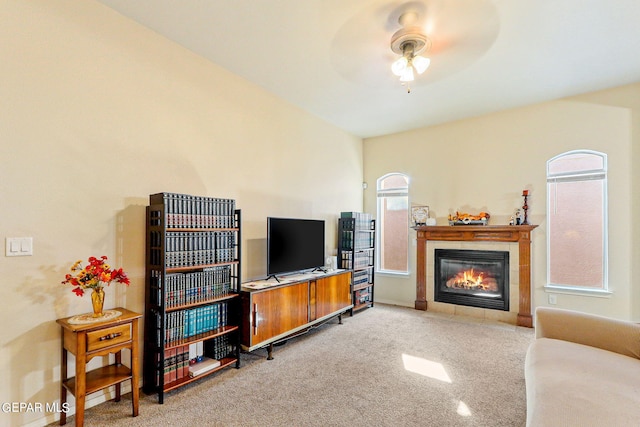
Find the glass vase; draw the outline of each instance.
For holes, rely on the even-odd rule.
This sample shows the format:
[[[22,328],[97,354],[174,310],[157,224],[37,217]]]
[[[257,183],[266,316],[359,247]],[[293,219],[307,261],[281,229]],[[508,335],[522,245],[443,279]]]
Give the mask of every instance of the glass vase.
[[[97,288],[92,291],[91,297],[93,309],[93,317],[96,318],[104,316],[103,309],[105,293],[103,288]]]

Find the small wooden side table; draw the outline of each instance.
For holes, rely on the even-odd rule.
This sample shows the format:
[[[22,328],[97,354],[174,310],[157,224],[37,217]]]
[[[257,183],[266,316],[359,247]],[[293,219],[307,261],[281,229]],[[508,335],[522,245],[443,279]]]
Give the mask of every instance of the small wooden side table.
[[[75,426],[83,426],[86,395],[115,385],[116,394],[115,401],[120,401],[121,395],[121,383],[131,379],[133,417],[137,416],[139,411],[139,367],[138,322],[142,315],[123,308],[115,308],[122,314],[118,317],[103,321],[76,324],[69,322],[77,316],[56,320],[62,327],[61,405],[66,404],[67,390],[75,396],[76,402],[76,411]],[[116,363],[87,372],[86,365],[91,359],[97,356],[104,356],[114,353]],[[68,353],[75,355],[75,377],[67,378]],[[127,347],[131,353],[131,369],[121,363],[121,351]],[[66,413],[61,411],[60,425],[66,424]]]

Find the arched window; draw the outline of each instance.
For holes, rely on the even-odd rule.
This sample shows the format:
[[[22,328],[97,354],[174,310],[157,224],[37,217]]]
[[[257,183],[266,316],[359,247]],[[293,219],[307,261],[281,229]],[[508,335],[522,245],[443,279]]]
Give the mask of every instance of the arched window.
[[[548,245],[547,256],[548,288],[595,293],[608,291],[607,276],[607,159],[606,154],[587,150],[577,150],[561,154],[547,161],[547,219],[548,223],[547,238]]]
[[[409,204],[408,196],[409,184],[408,176],[398,173],[392,173],[383,176],[377,180],[377,224],[378,232],[377,271],[385,273],[408,274],[408,242],[409,220],[408,210]]]

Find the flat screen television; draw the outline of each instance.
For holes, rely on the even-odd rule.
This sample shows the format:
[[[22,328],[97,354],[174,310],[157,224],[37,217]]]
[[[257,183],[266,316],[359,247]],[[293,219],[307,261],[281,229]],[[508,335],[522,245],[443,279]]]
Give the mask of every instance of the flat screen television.
[[[317,268],[324,266],[325,234],[325,221],[321,220],[267,217],[267,273],[269,277],[282,274]]]

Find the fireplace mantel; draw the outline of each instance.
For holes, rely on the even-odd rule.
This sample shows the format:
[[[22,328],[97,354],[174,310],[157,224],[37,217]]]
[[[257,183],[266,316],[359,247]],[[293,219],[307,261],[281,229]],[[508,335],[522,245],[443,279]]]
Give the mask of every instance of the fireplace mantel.
[[[413,227],[417,234],[417,260],[416,295],[415,308],[419,310],[427,310],[426,289],[426,277],[427,273],[426,266],[426,242],[430,240],[435,241],[473,241],[518,242],[519,246],[519,305],[517,319],[517,326],[532,327],[531,302],[531,255],[530,248],[531,240],[530,236],[531,232],[538,225],[500,226],[481,226],[477,225],[469,226],[419,226]]]

